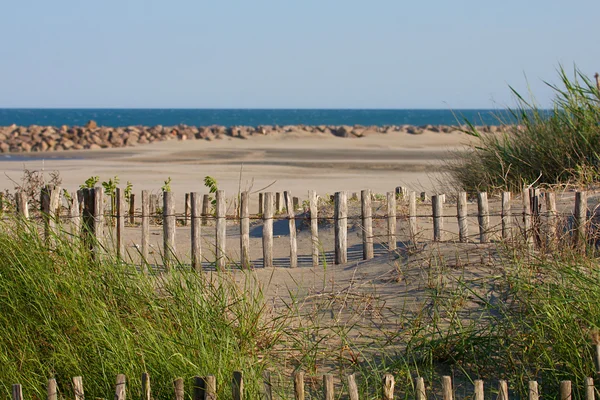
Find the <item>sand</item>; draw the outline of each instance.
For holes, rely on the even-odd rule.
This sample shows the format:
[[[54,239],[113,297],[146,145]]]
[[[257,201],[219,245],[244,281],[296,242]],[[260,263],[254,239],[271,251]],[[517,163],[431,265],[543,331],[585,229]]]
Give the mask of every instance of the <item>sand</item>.
[[[441,173],[443,162],[452,156],[451,151],[462,148],[469,142],[469,136],[458,133],[428,133],[417,135],[403,133],[375,134],[362,138],[340,138],[302,132],[291,132],[286,134],[270,136],[254,136],[250,139],[225,138],[218,140],[171,141],[118,149],[112,149],[4,155],[0,158],[0,187],[14,190],[15,182],[19,182],[24,168],[49,171],[56,170],[60,172],[63,187],[73,191],[90,176],[99,176],[102,181],[118,175],[123,185],[127,181],[133,182],[134,194],[144,190],[159,191],[167,177],[172,177],[171,190],[177,194],[194,191],[205,192],[203,179],[207,174],[217,179],[220,189],[236,194],[239,188],[256,191],[270,185],[270,191],[291,190],[295,196],[306,198],[308,190],[316,190],[320,195],[342,190],[354,193],[366,188],[378,193],[390,192],[397,186],[406,186],[412,190],[432,192],[439,181],[445,179]],[[179,204],[183,196],[177,196]]]

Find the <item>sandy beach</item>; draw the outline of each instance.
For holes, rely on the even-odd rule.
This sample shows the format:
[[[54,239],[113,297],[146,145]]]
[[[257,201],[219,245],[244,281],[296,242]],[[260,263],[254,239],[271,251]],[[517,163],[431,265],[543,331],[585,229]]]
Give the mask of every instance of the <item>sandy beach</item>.
[[[268,186],[271,191],[289,190],[301,198],[306,198],[308,190],[316,190],[320,195],[342,190],[356,192],[366,188],[378,193],[390,191],[399,186],[406,186],[412,190],[430,192],[444,180],[442,169],[444,161],[453,156],[451,152],[464,147],[471,138],[464,134],[427,132],[418,136],[400,132],[376,134],[361,138],[341,138],[301,132],[290,132],[283,135],[254,136],[247,140],[229,137],[211,141],[199,140],[178,141],[174,140],[124,148],[36,153],[3,154],[0,158],[0,187],[12,191],[20,180],[24,169],[51,171],[58,171],[62,179],[62,187],[74,192],[89,176],[99,176],[102,181],[118,175],[122,185],[131,180],[135,194],[143,190],[159,191],[167,177],[172,177],[171,190],[177,194],[194,191],[207,192],[202,180],[207,174],[217,179],[219,188],[231,193],[246,189],[257,191]]]

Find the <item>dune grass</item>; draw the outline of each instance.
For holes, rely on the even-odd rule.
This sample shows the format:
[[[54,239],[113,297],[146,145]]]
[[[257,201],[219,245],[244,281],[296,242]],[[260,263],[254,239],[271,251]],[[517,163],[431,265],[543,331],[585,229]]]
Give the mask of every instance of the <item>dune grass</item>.
[[[0,392],[9,398],[12,383],[23,384],[25,397],[44,398],[47,379],[56,378],[64,396],[72,398],[71,377],[82,375],[87,398],[113,397],[116,374],[123,373],[129,378],[130,396],[141,396],[140,377],[145,370],[151,375],[153,394],[156,398],[173,397],[172,379],[183,377],[190,394],[193,375],[215,375],[220,385],[220,395],[226,398],[233,370],[243,370],[247,378],[246,393],[249,398],[257,398],[259,378],[264,367],[263,355],[273,345],[278,331],[277,320],[268,321],[262,317],[264,306],[261,293],[249,278],[245,287],[240,287],[227,273],[213,274],[197,274],[178,267],[168,274],[143,275],[131,266],[123,265],[107,255],[95,262],[81,243],[71,244],[62,234],[53,238],[53,248],[49,251],[33,224],[17,223],[13,220],[0,225],[0,375]]]
[[[552,110],[543,110],[533,101],[527,100],[513,89],[517,104],[510,112],[507,124],[517,124],[517,127],[509,127],[504,134],[480,132],[474,125],[467,121],[467,133],[476,137],[480,140],[465,152],[456,153],[456,159],[448,164],[451,177],[463,189],[472,193],[479,191],[495,192],[500,190],[520,191],[524,184],[587,184],[600,180],[600,91],[592,80],[575,68],[573,78],[561,67],[558,72],[561,85],[550,85],[555,93]],[[499,120],[503,120],[503,115],[498,115]]]

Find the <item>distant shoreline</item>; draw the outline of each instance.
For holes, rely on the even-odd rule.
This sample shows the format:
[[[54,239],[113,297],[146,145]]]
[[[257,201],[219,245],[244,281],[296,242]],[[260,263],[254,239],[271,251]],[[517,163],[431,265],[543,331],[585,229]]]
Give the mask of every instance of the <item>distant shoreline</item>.
[[[277,136],[320,137],[359,138],[376,135],[399,134],[411,135],[434,134],[461,134],[465,131],[463,127],[452,125],[428,125],[424,126],[402,125],[377,126],[345,125],[334,126],[328,125],[308,126],[304,125],[274,126],[265,125],[253,127],[247,126],[232,126],[228,127],[220,125],[206,126],[189,126],[185,125],[169,126],[132,126],[115,128],[98,126],[95,121],[90,121],[84,126],[68,126],[64,125],[60,127],[32,125],[28,127],[13,125],[0,128],[0,153],[22,153],[85,150],[94,150],[129,147],[171,140],[185,141],[190,140],[201,140],[208,141],[228,139],[243,140],[263,136]],[[498,126],[480,126],[481,131],[491,133],[502,132],[509,128]]]

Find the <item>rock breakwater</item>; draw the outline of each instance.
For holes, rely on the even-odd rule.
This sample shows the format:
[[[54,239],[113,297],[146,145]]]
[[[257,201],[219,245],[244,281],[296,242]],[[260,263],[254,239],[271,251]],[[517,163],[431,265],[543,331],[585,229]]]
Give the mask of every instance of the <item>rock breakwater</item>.
[[[255,127],[243,126],[189,126],[185,125],[171,126],[131,126],[114,128],[98,126],[93,120],[84,126],[64,126],[58,127],[33,125],[28,127],[15,125],[0,127],[0,153],[43,152],[127,147],[171,140],[221,140],[226,138],[247,139],[259,135],[279,135],[293,132],[317,135],[330,135],[343,138],[358,138],[376,134],[389,134],[402,133],[411,135],[429,133],[452,133],[463,132],[459,126],[412,126],[408,125],[394,126],[306,126],[302,125],[286,126],[259,126]],[[484,132],[502,132],[507,127],[493,126],[484,126],[479,129]]]

